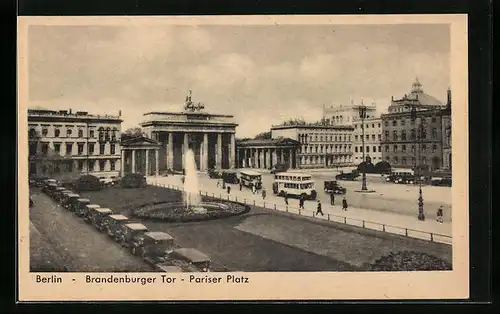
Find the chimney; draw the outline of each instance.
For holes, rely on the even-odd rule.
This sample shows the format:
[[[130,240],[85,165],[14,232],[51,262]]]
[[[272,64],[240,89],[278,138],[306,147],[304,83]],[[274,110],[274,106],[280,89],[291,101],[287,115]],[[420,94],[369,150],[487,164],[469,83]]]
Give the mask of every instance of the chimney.
[[[447,107],[451,107],[451,91],[450,87],[448,87],[447,94]]]
[[[70,116],[72,113],[72,109],[70,107],[69,112]]]
[[[119,113],[119,117],[121,117],[122,116],[122,112],[120,108]]]

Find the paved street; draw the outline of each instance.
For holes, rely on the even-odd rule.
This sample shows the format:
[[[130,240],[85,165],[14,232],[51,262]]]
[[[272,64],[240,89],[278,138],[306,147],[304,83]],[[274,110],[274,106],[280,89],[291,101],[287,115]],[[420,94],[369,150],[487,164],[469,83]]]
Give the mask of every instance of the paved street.
[[[336,206],[330,206],[329,195],[322,191],[323,181],[335,175],[311,172],[318,188],[318,198],[322,203],[325,216],[317,218],[327,219],[326,215],[330,214],[330,219],[340,221],[345,217],[352,220],[356,219],[399,227],[413,229],[426,232],[451,236],[451,224],[449,220],[450,204],[445,203],[447,196],[440,195],[443,203],[439,202],[439,193],[451,193],[451,189],[445,190],[441,187],[425,187],[424,196],[428,194],[429,198],[426,213],[427,221],[419,221],[416,217],[418,208],[415,201],[411,200],[411,195],[416,196],[416,188],[411,186],[391,184],[383,182],[380,177],[369,177],[369,187],[375,189],[379,193],[366,194],[362,195],[353,191],[359,188],[360,181],[350,182],[341,181],[340,183],[347,188],[347,199],[349,203],[349,208],[347,212],[341,210],[341,205],[342,196],[336,196]],[[285,206],[283,198],[272,194],[272,175],[263,173],[263,183],[268,195],[264,201],[260,195],[253,195],[249,189],[245,188],[239,192],[239,185],[232,185],[231,194],[231,199],[237,198],[241,201],[246,200],[249,204],[254,202],[261,206],[265,203],[267,208],[273,208],[274,204],[284,210]],[[228,193],[217,187],[217,180],[211,179],[205,174],[199,173],[200,190],[205,193],[226,197]],[[178,186],[182,188],[181,176],[170,176],[168,177],[149,177],[147,182],[157,184]],[[435,221],[435,210],[441,203],[444,207],[446,221],[442,224]],[[311,211],[316,209],[316,201],[306,201],[305,207],[308,211],[307,215],[312,215]],[[289,211],[295,213],[298,209],[298,200],[289,199]],[[388,227],[387,231],[395,233],[405,233],[404,229],[392,228]],[[362,222],[350,221],[350,224],[361,224]],[[429,237],[423,233],[421,237]],[[435,202],[431,203],[433,197]]]
[[[151,267],[139,258],[132,255],[112,240],[73,214],[59,207],[48,197],[41,193],[35,192],[31,195],[35,203],[30,213],[30,259],[31,271],[58,271],[91,272],[154,271]]]

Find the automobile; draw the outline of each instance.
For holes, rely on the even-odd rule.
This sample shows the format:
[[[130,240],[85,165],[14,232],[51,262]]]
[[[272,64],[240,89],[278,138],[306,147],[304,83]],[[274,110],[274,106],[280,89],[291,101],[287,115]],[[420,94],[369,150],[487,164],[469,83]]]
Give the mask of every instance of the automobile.
[[[129,223],[122,225],[121,231],[119,236],[118,241],[122,246],[126,247],[130,247],[132,240],[136,237],[149,231],[147,227],[144,225],[140,223]]]
[[[37,187],[37,181],[35,179],[29,178],[29,186],[30,188],[35,187]]]
[[[107,187],[108,186],[114,186],[117,182],[116,177],[99,177],[99,181],[103,184],[103,186]]]
[[[84,221],[88,223],[91,223],[91,213],[94,209],[99,208],[100,208],[100,205],[94,204],[89,204],[84,207],[83,212]]]
[[[112,210],[108,208],[104,208],[101,207],[97,208],[91,208],[89,209],[89,213],[87,215],[89,221],[94,227],[100,231],[104,231],[104,226],[103,221],[106,216],[113,214]]]
[[[335,179],[338,180],[343,180],[352,181],[356,180],[356,178],[360,176],[359,172],[356,170],[354,170],[348,173],[344,173],[342,170],[341,173],[335,176]]]
[[[48,196],[53,197],[53,194],[59,186],[57,183],[50,183],[46,186],[45,191],[45,192]]]
[[[86,206],[90,204],[91,202],[89,199],[85,198],[79,198],[75,199],[72,199],[68,205],[67,209],[73,212],[78,216],[83,216],[84,211],[86,210]]]
[[[222,176],[222,178],[225,183],[234,184],[238,184],[240,181],[238,177],[238,173],[236,171],[226,170],[228,171],[223,171]]]
[[[29,177],[30,188],[31,187],[43,187],[44,181],[45,180],[50,179],[46,176],[39,176],[33,175]],[[34,184],[33,185],[33,186],[30,185]]]
[[[67,210],[72,210],[72,207],[75,202],[79,199],[81,199],[80,195],[72,192],[71,193],[63,194],[62,198],[61,199],[61,205]]]
[[[119,237],[121,230],[122,225],[126,224],[130,222],[129,218],[123,215],[119,214],[110,214],[104,218],[102,223],[104,232],[105,232],[111,237],[116,239]]]
[[[120,185],[125,188],[137,188],[146,187],[147,185],[147,181],[145,176],[141,174],[137,173],[131,173],[133,174],[128,174],[123,177],[120,182]]]
[[[208,172],[209,178],[216,179],[221,179],[222,177],[222,171],[214,169],[209,169]]]
[[[270,171],[271,174],[275,174],[281,172],[286,172],[289,168],[290,167],[286,164],[284,163],[278,163],[273,166]]]
[[[148,257],[151,258],[164,256],[172,251],[174,247],[174,238],[168,234],[164,232],[146,232],[133,238],[131,242],[131,253],[134,255],[140,256],[144,258]]]
[[[61,186],[59,186],[55,188],[51,195],[54,200],[59,202],[62,196],[62,194],[64,191],[68,191],[67,189]]]
[[[345,194],[346,192],[346,188],[345,188],[340,185],[339,185],[337,181],[324,181],[324,191],[328,193],[341,194]]]
[[[189,265],[194,266],[198,271],[208,272],[210,268],[210,264],[211,260],[207,255],[193,248],[180,248],[178,249],[174,249],[168,256],[172,259],[176,259],[185,262]]]
[[[42,191],[46,192],[45,191],[45,190],[50,183],[55,183],[56,185],[57,181],[58,180],[48,178],[41,180],[40,186],[42,187]]]
[[[74,192],[68,189],[61,191],[60,194],[58,201],[62,204],[66,201],[68,195],[72,194],[76,194]]]
[[[447,177],[445,178],[432,178],[431,181],[431,185],[436,186],[444,186],[451,187],[452,185],[452,178]]]

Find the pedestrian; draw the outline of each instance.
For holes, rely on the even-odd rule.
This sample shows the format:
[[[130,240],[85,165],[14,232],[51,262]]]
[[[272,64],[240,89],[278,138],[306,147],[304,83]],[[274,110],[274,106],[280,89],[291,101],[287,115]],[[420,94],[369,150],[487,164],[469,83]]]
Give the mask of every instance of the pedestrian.
[[[316,215],[317,215],[320,213],[323,217],[324,215],[322,211],[322,208],[320,200],[318,200],[317,203],[317,208]]]
[[[300,209],[304,209],[304,197],[301,195],[299,198],[299,207]]]
[[[284,198],[285,203],[288,207],[289,204],[288,203],[288,195],[289,194],[285,193]]]
[[[331,206],[334,206],[335,196],[333,190],[330,195],[330,202]]]
[[[218,179],[217,182],[217,187],[220,187],[220,179]]]
[[[342,201],[342,206],[344,211],[347,211],[348,206],[346,198],[344,197]]]
[[[227,185],[227,193],[230,194],[231,189],[230,185]]]
[[[252,193],[255,194],[256,193],[256,189],[255,184],[252,184]]]
[[[222,189],[226,189],[226,184],[223,178],[222,180]]]
[[[242,188],[243,185],[241,181],[239,183],[239,189],[241,192]]]
[[[266,197],[266,190],[264,189],[262,189],[262,197],[264,201]]]
[[[437,219],[436,219],[439,223],[443,223],[443,207],[442,205],[438,208],[437,213]]]

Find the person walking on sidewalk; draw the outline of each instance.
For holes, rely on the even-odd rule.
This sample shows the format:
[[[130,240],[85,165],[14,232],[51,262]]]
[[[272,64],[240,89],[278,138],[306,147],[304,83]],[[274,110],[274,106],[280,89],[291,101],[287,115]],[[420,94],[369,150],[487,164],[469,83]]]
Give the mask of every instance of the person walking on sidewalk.
[[[255,196],[256,190],[255,184],[252,184],[252,192]]]
[[[239,183],[239,189],[241,192],[242,188],[243,185],[241,181]]]
[[[288,202],[288,194],[285,194],[284,197],[285,204],[288,206],[289,205]]]
[[[335,196],[334,192],[332,191],[330,195],[330,202],[331,206],[334,206]]]
[[[264,201],[266,197],[266,190],[264,189],[262,189],[262,197]]]
[[[324,215],[322,211],[322,206],[320,200],[318,200],[317,203],[317,210],[315,215],[318,215],[320,213],[323,217]]]
[[[221,184],[220,179],[218,179],[217,182],[217,188],[221,187],[220,186],[220,182]]]
[[[344,197],[342,201],[342,207],[344,211],[347,211],[348,206],[346,198]]]
[[[304,197],[301,195],[299,198],[299,207],[300,209],[304,209]]]
[[[227,186],[227,194],[230,194],[231,188],[229,184]]]
[[[222,189],[226,189],[226,184],[223,178],[222,180]]]
[[[439,223],[443,223],[443,207],[442,205],[438,208],[437,213],[437,219],[436,219]]]

